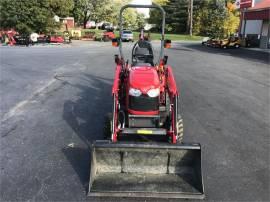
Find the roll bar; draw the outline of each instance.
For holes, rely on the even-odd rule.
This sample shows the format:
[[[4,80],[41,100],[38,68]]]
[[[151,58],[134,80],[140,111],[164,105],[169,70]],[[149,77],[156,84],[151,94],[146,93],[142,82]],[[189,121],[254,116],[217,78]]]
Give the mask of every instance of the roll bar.
[[[161,11],[162,15],[162,25],[161,42],[161,49],[158,63],[163,57],[164,53],[164,45],[165,27],[165,16],[166,14],[164,10],[160,5],[153,3],[151,4],[153,5],[144,5],[128,4],[122,7],[120,11],[120,15],[119,24],[120,22],[119,33],[120,38],[119,41],[119,47],[121,58],[124,59],[124,57],[122,47],[122,38],[123,24],[123,13],[125,9],[130,8],[153,8],[158,9]]]

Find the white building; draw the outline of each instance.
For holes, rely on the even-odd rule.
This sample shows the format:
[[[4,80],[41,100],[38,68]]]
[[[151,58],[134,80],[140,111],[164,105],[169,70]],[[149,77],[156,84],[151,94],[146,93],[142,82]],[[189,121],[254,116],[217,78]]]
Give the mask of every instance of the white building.
[[[249,2],[244,4],[248,6],[243,8],[241,8],[241,19],[240,32],[240,36],[247,39],[251,46],[263,48],[270,48],[270,38],[269,40],[270,32],[270,0],[258,0],[254,2],[250,0],[242,0],[242,2]],[[250,7],[247,5],[250,1],[251,2]]]

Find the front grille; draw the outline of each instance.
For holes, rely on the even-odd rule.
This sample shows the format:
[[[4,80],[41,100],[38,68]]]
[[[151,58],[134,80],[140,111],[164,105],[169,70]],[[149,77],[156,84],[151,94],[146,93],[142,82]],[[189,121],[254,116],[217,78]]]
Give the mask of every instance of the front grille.
[[[138,97],[130,96],[129,97],[129,107],[131,110],[140,111],[145,111],[143,112],[152,111],[157,111],[159,108],[159,97],[152,98],[146,95],[142,95]]]

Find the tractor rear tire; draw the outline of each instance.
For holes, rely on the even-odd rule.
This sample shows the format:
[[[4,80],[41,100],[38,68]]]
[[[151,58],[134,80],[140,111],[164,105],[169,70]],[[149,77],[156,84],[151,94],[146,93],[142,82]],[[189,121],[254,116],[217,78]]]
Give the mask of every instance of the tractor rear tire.
[[[176,138],[177,142],[180,143],[182,142],[184,133],[182,132],[184,132],[183,129],[184,129],[183,126],[183,120],[181,116],[182,115],[178,115],[178,117],[176,125],[176,131],[177,129]]]
[[[104,131],[103,129],[104,135],[104,139],[111,139],[112,131],[112,113],[108,113],[105,117],[104,124]]]

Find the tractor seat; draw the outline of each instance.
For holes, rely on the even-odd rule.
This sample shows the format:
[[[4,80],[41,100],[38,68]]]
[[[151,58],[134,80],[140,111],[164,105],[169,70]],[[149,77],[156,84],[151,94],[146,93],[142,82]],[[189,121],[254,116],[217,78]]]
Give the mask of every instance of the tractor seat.
[[[151,44],[149,42],[142,40],[141,40],[134,46],[136,46],[133,55],[132,61],[132,66],[154,66],[154,62],[153,61],[154,57],[153,56],[153,52]]]

